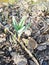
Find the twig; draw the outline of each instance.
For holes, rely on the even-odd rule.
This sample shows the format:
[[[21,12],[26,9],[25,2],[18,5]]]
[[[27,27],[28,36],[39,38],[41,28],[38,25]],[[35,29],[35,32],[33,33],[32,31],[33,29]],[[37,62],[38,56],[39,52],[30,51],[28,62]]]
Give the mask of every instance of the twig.
[[[23,42],[19,42],[22,40],[19,41],[16,37],[16,40],[22,47],[29,55],[36,64],[36,65],[40,65],[39,64],[37,60],[34,56],[35,55],[32,55],[30,51],[24,46]],[[13,36],[14,35],[10,30],[6,30]],[[1,24],[0,22],[0,27],[1,25],[4,29],[5,27]]]

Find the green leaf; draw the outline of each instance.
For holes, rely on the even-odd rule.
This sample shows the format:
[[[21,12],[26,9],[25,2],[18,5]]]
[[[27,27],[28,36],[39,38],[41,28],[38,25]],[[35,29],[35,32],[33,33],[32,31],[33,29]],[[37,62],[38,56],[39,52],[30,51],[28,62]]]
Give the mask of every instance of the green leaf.
[[[12,20],[13,24],[15,30],[18,31],[18,24],[14,16],[12,16]]]
[[[24,26],[19,30],[18,31],[19,36],[21,36],[21,34],[27,30],[30,26],[32,24],[29,23],[25,26]]]
[[[24,25],[19,31],[18,29],[18,33],[21,37],[21,35],[24,31],[25,27]]]
[[[25,15],[21,20],[19,24],[18,24],[14,16],[12,17],[13,23],[14,28],[19,36],[21,36],[22,33],[25,32],[30,25],[30,23],[25,26],[24,25],[26,19]]]
[[[23,16],[21,20],[20,19],[19,27],[22,28],[24,26],[26,18],[26,16]]]

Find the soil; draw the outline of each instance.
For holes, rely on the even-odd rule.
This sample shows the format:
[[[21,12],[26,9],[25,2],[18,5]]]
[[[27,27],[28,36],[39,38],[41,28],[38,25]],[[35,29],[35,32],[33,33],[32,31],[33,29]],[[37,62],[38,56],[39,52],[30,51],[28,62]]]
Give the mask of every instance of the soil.
[[[22,40],[26,43],[27,41],[27,44],[24,44],[27,49],[35,56],[38,61],[40,65],[49,65],[49,14],[47,10],[46,9],[45,7],[44,11],[41,7],[41,11],[39,8],[38,10],[38,5],[40,9],[41,6],[41,4],[36,5],[32,5],[26,4],[28,6],[27,8],[24,4],[24,8],[21,3],[22,2],[17,3],[16,5],[16,3],[12,5],[10,4],[5,5],[7,4],[0,4],[0,23],[4,26],[0,26],[0,65],[36,65],[32,60],[30,57],[22,47],[17,43],[15,43],[15,42],[12,38],[11,34],[10,33],[9,34],[7,30],[6,33],[4,27],[9,29],[11,32],[15,34],[15,31],[12,24],[12,15],[15,16],[15,17],[17,21],[17,22],[20,21],[20,20],[24,14],[25,15],[28,17],[25,23],[26,26],[30,21],[31,25],[30,28],[22,34],[21,39]],[[45,6],[46,7],[46,5],[42,6],[44,7]],[[47,8],[49,9],[48,6]],[[30,9],[27,9],[28,8]]]

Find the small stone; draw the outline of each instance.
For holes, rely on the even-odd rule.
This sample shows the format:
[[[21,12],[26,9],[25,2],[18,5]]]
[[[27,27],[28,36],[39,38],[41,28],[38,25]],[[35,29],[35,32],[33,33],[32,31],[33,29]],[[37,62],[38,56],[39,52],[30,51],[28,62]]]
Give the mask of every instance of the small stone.
[[[49,46],[49,41],[48,41],[46,42],[44,43]]]
[[[43,59],[42,60],[41,58],[40,63],[42,65]]]
[[[9,47],[9,51],[12,51],[12,49],[13,48]]]
[[[47,23],[46,21],[47,25],[49,25],[49,19],[46,19]]]
[[[25,33],[25,35],[30,36],[31,35],[31,31],[30,30],[26,30]]]
[[[44,59],[42,65],[48,65],[48,62],[45,60]]]
[[[11,55],[13,56],[13,61],[14,59],[15,64],[20,65],[27,65],[27,59],[22,55],[17,54],[13,52]]]
[[[39,29],[43,27],[44,26],[43,22],[39,22],[38,25]]]
[[[40,51],[44,50],[48,47],[45,45],[40,45],[36,48]]]
[[[0,38],[0,43],[6,41],[6,38]]]
[[[39,43],[45,43],[43,42],[47,41],[47,36],[45,35],[40,35],[42,36],[37,36],[36,41]]]
[[[47,41],[41,44],[42,45],[48,45],[49,47],[49,41]]]
[[[36,65],[33,61],[29,60],[30,64],[31,65]]]
[[[0,33],[0,43],[6,41],[6,35],[2,33],[1,35]]]
[[[5,26],[6,24],[7,26],[7,22],[5,21],[1,23]]]
[[[18,65],[26,65],[26,62],[22,60],[22,61],[17,64]]]

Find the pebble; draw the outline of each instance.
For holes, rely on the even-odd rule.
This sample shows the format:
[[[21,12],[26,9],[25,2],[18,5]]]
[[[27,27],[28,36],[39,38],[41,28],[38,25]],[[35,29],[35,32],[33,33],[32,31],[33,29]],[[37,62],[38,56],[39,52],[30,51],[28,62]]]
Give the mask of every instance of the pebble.
[[[49,25],[49,19],[46,19],[47,23],[46,21],[47,25]]]
[[[22,55],[20,55],[14,52],[12,52],[11,54],[13,57],[13,61],[14,59],[15,64],[20,65],[27,65],[27,59]]]
[[[42,59],[41,58],[40,63],[42,65],[42,63],[44,59]]]
[[[5,21],[1,23],[5,26],[6,24],[7,26],[7,22]]]
[[[9,47],[9,52],[13,50],[11,49],[13,48]]]
[[[6,35],[2,33],[1,35],[0,33],[0,43],[6,41]]]
[[[36,39],[37,42],[40,43],[45,43],[43,42],[47,41],[47,36],[45,35],[40,35],[42,36],[37,36]]]
[[[47,41],[43,43],[40,44],[43,45],[48,45],[49,47],[49,41]]]
[[[43,65],[48,65],[47,61],[45,59],[42,64]]]
[[[0,38],[0,43],[6,41],[6,39],[4,38]]]
[[[36,65],[33,61],[29,60],[30,64],[31,65]]]
[[[26,30],[25,33],[25,35],[30,36],[31,35],[31,31],[30,30]]]
[[[38,27],[39,29],[43,27],[44,26],[43,22],[39,22],[38,25]]]
[[[45,45],[40,45],[36,48],[40,51],[44,50],[48,47]]]

